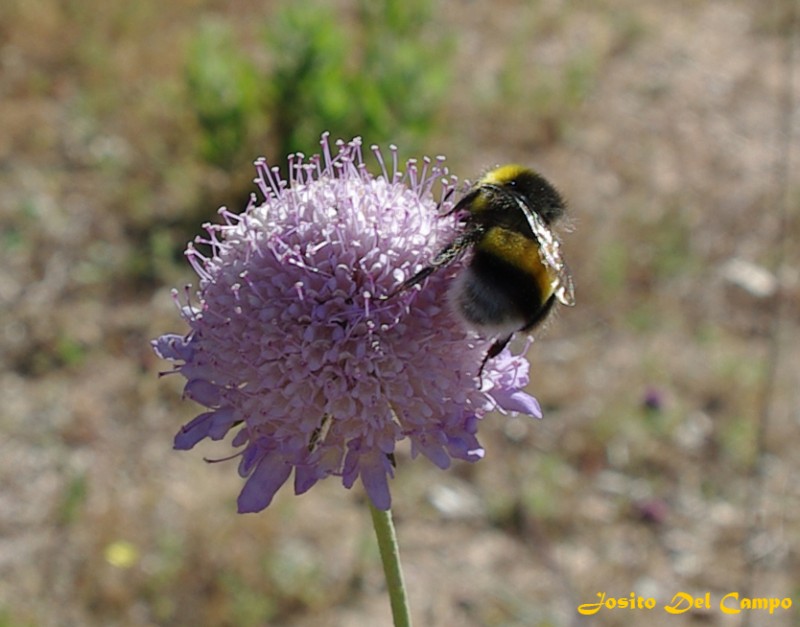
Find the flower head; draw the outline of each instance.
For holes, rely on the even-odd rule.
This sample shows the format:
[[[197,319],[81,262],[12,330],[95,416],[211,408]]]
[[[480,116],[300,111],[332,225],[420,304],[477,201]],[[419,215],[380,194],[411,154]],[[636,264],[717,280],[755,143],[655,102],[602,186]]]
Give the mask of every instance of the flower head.
[[[180,311],[191,330],[185,335],[166,334],[152,342],[158,356],[178,363],[174,369],[187,379],[183,395],[208,408],[177,433],[174,448],[188,450],[205,437],[217,441],[235,429],[232,445],[240,449],[239,474],[247,480],[237,502],[241,513],[263,510],[294,471],[294,490],[299,495],[329,475],[340,476],[348,489],[359,478],[376,508],[389,509],[395,445],[404,438],[410,439],[412,457],[421,453],[443,469],[455,458],[474,462],[484,455],[476,436],[478,421],[488,412],[498,408],[541,416],[537,402],[521,390],[527,383],[528,362],[506,350],[486,365],[480,385],[477,373],[489,342],[462,327],[447,306],[446,290],[459,264],[430,276],[423,287],[385,298],[406,278],[423,266],[455,232],[451,221],[438,219],[434,190],[443,195],[455,185],[440,160],[409,161],[401,174],[394,147],[390,167],[374,147],[382,173],[375,177],[366,170],[359,140],[337,143],[335,155],[323,135],[321,156],[290,158],[288,181],[262,160],[256,163],[263,203],[254,198],[240,216],[221,209],[222,224],[207,225],[207,256],[190,244],[185,254],[200,277],[196,303],[188,296]]]

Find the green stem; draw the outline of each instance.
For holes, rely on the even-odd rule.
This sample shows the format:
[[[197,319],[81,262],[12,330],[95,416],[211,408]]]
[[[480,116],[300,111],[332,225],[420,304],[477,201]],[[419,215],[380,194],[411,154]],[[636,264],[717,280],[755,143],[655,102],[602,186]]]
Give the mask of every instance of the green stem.
[[[395,627],[411,627],[410,612],[399,557],[399,549],[392,519],[391,510],[384,511],[378,509],[370,502],[369,504],[375,531],[377,538],[391,604],[393,619]]]

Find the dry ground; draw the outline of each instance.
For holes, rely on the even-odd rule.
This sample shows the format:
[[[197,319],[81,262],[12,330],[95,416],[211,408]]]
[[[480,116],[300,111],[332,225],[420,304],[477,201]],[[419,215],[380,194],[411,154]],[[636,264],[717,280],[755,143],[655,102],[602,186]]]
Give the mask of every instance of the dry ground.
[[[793,599],[793,609],[750,613],[751,625],[800,625],[800,412],[798,308],[798,116],[786,106],[787,89],[800,104],[800,75],[785,53],[794,31],[785,2],[647,0],[591,3],[447,0],[437,10],[441,30],[455,38],[455,82],[441,127],[425,151],[447,154],[453,171],[466,178],[497,162],[516,160],[537,165],[569,198],[575,229],[564,242],[577,285],[578,308],[563,311],[530,350],[533,389],[547,412],[541,423],[492,416],[481,428],[487,459],[443,472],[401,454],[394,489],[395,512],[416,625],[741,625],[748,615],[724,616],[717,603],[728,592]],[[225,447],[173,453],[171,436],[194,409],[181,401],[178,379],[160,380],[147,340],[167,330],[181,331],[167,288],[192,279],[183,264],[171,281],[130,281],[123,265],[145,231],[183,212],[194,191],[184,188],[186,113],[168,107],[184,44],[199,22],[213,15],[229,20],[247,44],[253,37],[252,17],[274,9],[247,2],[233,10],[218,2],[134,3],[123,9],[108,3],[9,0],[0,9],[0,221],[2,243],[0,363],[0,626],[211,625],[363,626],[390,623],[363,497],[330,480],[299,499],[284,491],[264,514],[240,517],[233,512],[240,483],[231,464],[205,465],[201,457],[224,455]],[[608,610],[582,619],[575,609],[599,594],[656,598],[656,611]],[[774,281],[781,234],[788,240],[780,275],[783,298],[755,293],[737,260],[761,266]],[[673,617],[662,609],[677,592],[711,596],[712,607]],[[216,198],[194,207],[198,222],[214,217]]]

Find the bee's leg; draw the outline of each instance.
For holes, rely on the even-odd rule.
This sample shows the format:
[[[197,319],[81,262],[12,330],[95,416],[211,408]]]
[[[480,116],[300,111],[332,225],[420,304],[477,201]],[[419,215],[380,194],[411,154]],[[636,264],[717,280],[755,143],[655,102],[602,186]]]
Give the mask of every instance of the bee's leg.
[[[452,188],[446,192],[439,202],[437,206],[437,213],[441,210],[442,205],[450,199],[455,192],[455,188]],[[448,216],[453,212],[452,210],[443,215]]]
[[[490,347],[481,363],[478,373],[479,379],[482,375],[483,370],[488,360],[497,356],[509,343],[514,333],[512,333],[494,342]]]
[[[429,265],[423,268],[414,275],[405,281],[389,294],[383,297],[384,300],[391,298],[422,282],[429,276],[440,268],[448,266],[459,258],[469,246],[475,242],[479,235],[478,229],[470,229],[460,235],[452,242],[442,249],[432,260]]]
[[[480,188],[474,188],[465,195],[447,212],[443,215],[449,216],[466,208],[473,202],[481,192]],[[451,190],[442,200],[441,204],[447,201],[452,194],[454,190]]]
[[[437,266],[429,265],[418,272],[413,276],[405,281],[390,293],[382,298],[384,299],[389,299],[420,283],[437,269]]]

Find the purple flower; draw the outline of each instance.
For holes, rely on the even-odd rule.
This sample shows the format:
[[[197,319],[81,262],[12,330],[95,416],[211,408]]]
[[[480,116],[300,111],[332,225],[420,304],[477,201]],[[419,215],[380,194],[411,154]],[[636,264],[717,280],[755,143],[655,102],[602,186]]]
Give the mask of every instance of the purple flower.
[[[388,480],[393,474],[393,452],[398,441],[409,438],[412,457],[421,453],[438,466],[446,469],[453,458],[476,461],[484,455],[476,436],[479,419],[495,408],[541,416],[537,401],[521,390],[528,382],[528,361],[507,351],[487,363],[479,384],[477,372],[490,342],[463,327],[448,309],[446,291],[459,264],[433,274],[423,285],[387,299],[388,294],[427,262],[454,234],[455,222],[440,219],[433,189],[444,194],[455,185],[440,160],[408,161],[404,174],[399,171],[394,147],[390,167],[374,149],[382,174],[373,177],[363,163],[360,140],[338,144],[334,155],[323,135],[321,157],[290,157],[288,182],[262,160],[256,163],[263,204],[253,198],[241,216],[220,209],[223,224],[207,225],[207,257],[190,244],[185,254],[200,277],[196,303],[188,295],[180,311],[190,328],[187,335],[166,334],[152,342],[158,356],[178,363],[174,369],[187,379],[183,395],[208,408],[178,431],[173,446],[184,451],[203,439],[221,440],[233,429],[232,445],[240,449],[239,474],[247,480],[237,502],[240,513],[263,510],[294,471],[294,490],[299,495],[329,475],[340,476],[348,489],[359,478],[376,508],[390,508]]]

